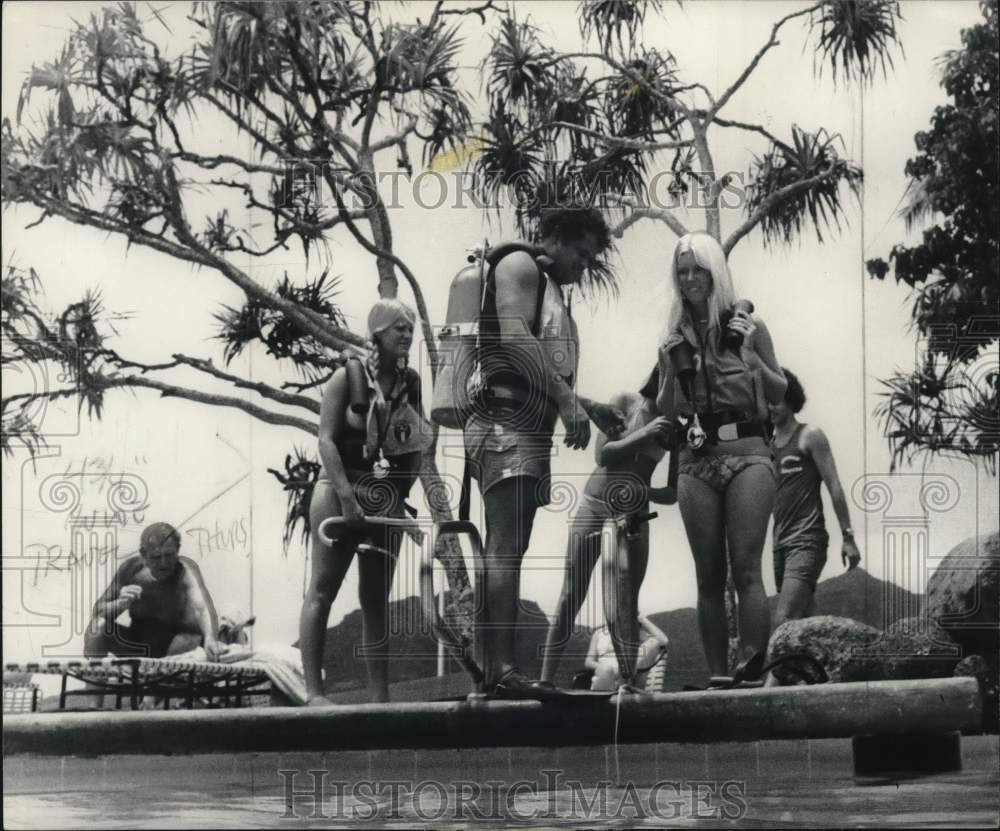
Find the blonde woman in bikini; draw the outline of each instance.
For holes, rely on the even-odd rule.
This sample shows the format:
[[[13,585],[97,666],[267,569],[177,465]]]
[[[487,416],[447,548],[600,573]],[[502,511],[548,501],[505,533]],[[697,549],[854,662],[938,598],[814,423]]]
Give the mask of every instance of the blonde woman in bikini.
[[[738,598],[740,645],[736,676],[748,678],[759,674],[770,631],[769,612],[763,587],[761,569],[762,550],[774,500],[776,484],[770,441],[768,405],[780,402],[787,387],[767,328],[762,319],[739,306],[722,249],[713,237],[702,233],[685,235],[678,241],[671,259],[670,276],[675,294],[668,318],[667,335],[659,354],[660,385],[657,403],[659,412],[670,419],[683,415],[696,430],[679,457],[678,502],[696,566],[699,626],[711,675],[728,676],[728,641],[725,603],[726,559],[728,553]]]

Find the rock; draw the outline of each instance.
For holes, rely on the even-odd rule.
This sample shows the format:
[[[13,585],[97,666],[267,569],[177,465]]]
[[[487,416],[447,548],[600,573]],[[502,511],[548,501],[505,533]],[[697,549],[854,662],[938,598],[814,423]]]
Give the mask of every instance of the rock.
[[[819,662],[825,669],[831,682],[867,680],[879,680],[883,677],[864,655],[882,634],[875,628],[847,618],[826,615],[787,621],[772,633],[768,648],[767,663],[793,654],[805,654]],[[796,684],[800,678],[794,671],[796,663],[790,662],[774,669],[774,676],[784,684]]]
[[[895,622],[885,631],[880,639],[871,645],[871,664],[881,665],[881,670],[887,679],[933,678],[950,677],[961,656],[959,647],[946,632],[924,617],[909,617]]]
[[[954,677],[974,677],[982,683],[990,681],[990,668],[984,657],[980,655],[971,655],[962,659],[955,667],[953,673]]]
[[[994,669],[982,655],[975,654],[965,657],[956,666],[953,673],[955,677],[974,677],[979,681],[980,689],[983,699],[983,730],[992,733],[997,733],[1000,728],[1000,710],[998,710],[998,680]]]
[[[1000,534],[994,533],[966,539],[950,551],[928,581],[925,611],[928,618],[941,626],[962,649],[965,656],[979,655],[984,657],[996,680],[1000,645]]]
[[[945,632],[922,617],[905,618],[895,622],[885,632],[850,619],[832,616],[819,616],[786,623],[773,633],[769,648],[768,661],[790,654],[804,653],[816,659],[823,665],[832,681],[883,680],[950,677],[961,656],[959,647]],[[774,673],[782,683],[796,683],[793,668],[777,668]]]

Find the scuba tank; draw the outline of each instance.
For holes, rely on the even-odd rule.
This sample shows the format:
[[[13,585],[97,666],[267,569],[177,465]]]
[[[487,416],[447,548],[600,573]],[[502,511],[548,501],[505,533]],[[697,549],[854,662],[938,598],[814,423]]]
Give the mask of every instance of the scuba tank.
[[[445,324],[439,332],[439,363],[437,377],[434,382],[430,415],[432,421],[441,426],[461,430],[470,415],[471,405],[468,395],[468,383],[476,367],[478,324],[486,281],[486,253],[489,244],[484,241],[482,248],[469,253],[469,264],[456,275],[451,284]]]
[[[471,414],[484,387],[479,346],[481,316],[490,314],[484,309],[495,266],[505,257],[517,251],[529,253],[538,263],[539,273],[534,329],[537,327],[546,284],[542,270],[552,264],[541,248],[518,242],[503,243],[492,248],[486,240],[481,247],[471,251],[468,258],[470,264],[457,273],[451,284],[445,324],[439,332],[439,368],[433,391],[430,417],[439,426],[461,430]],[[489,336],[499,337],[499,326],[494,318]],[[492,315],[496,315],[494,301]]]

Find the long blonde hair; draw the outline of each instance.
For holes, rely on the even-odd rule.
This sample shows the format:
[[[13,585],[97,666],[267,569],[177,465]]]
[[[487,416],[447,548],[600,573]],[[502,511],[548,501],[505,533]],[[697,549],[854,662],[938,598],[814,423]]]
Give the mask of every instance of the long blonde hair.
[[[736,299],[731,277],[722,248],[716,239],[707,233],[698,232],[686,234],[678,240],[671,259],[670,276],[674,292],[672,303],[668,313],[668,320],[666,332],[668,336],[676,331],[685,317],[690,318],[682,293],[677,272],[677,259],[680,254],[687,251],[692,253],[697,264],[711,273],[712,279],[712,287],[708,299],[709,322],[710,326],[718,327],[721,314],[733,306]]]

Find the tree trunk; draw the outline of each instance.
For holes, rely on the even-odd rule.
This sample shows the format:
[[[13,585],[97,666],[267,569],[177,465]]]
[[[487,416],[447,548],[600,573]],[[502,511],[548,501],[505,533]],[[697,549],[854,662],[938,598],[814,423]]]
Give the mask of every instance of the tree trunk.
[[[455,535],[447,534],[439,538],[434,555],[444,567],[450,591],[447,600],[446,615],[453,627],[471,641],[473,621],[473,591],[460,546]],[[428,510],[435,522],[454,519],[447,499],[448,489],[440,475],[436,461],[438,429],[435,424],[432,444],[421,457],[420,478]],[[391,229],[384,206],[379,199],[368,212],[374,244],[383,251],[392,252]],[[382,258],[377,258],[380,297],[396,297],[398,290],[398,281],[393,263]],[[427,316],[422,297],[417,297],[422,335],[431,358],[432,380],[437,371],[437,354],[431,326]]]

